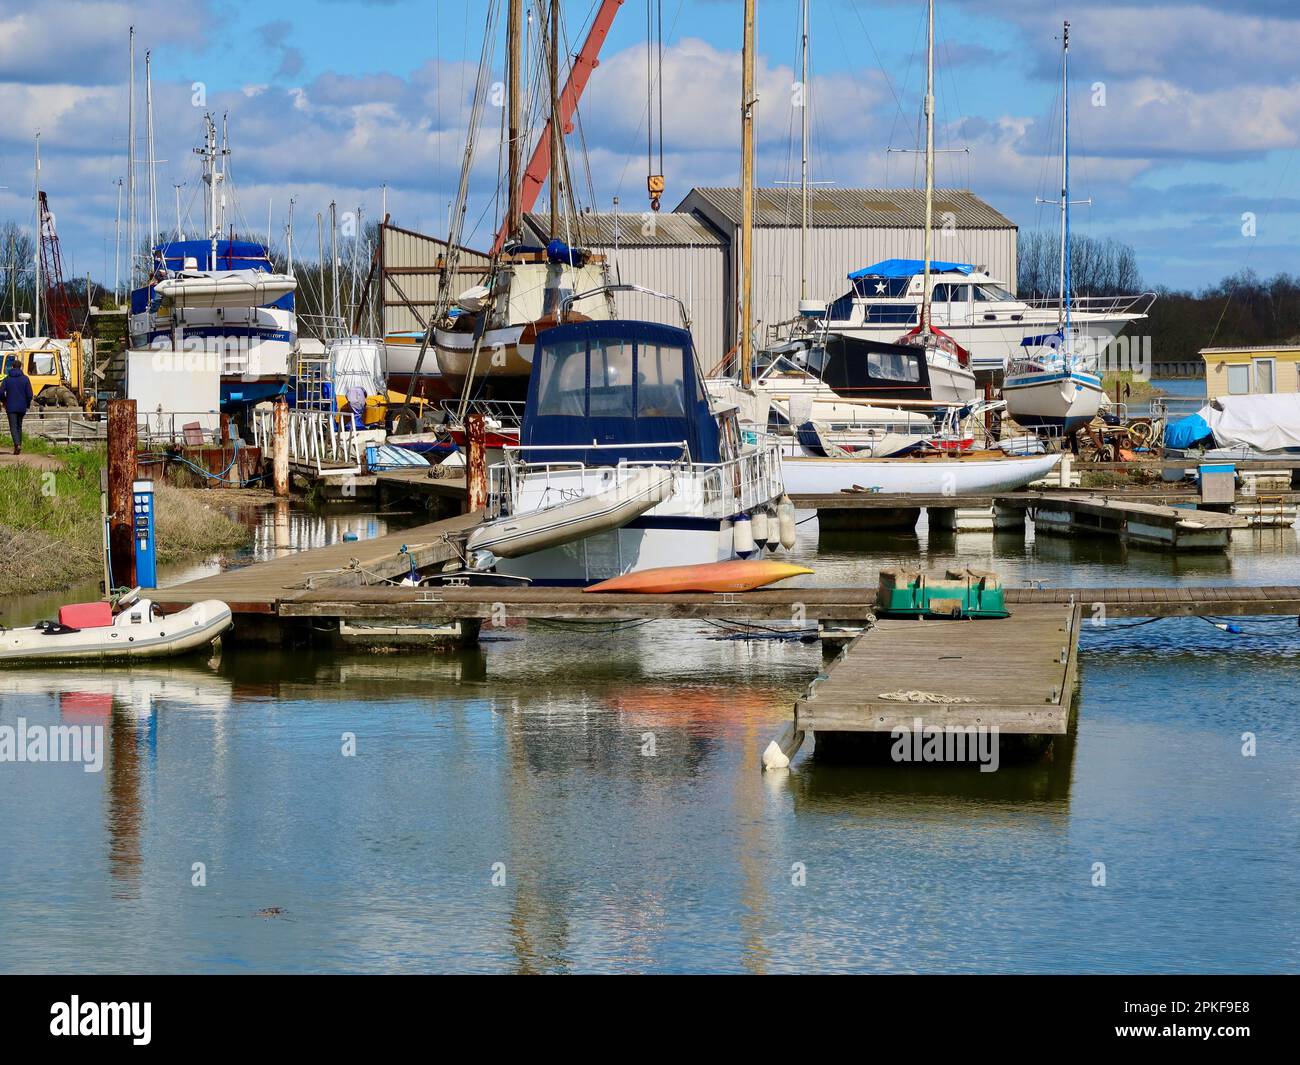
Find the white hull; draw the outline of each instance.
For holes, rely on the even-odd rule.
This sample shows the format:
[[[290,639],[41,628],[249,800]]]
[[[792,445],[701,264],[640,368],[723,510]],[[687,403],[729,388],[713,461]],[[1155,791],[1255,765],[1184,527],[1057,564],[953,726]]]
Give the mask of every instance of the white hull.
[[[928,365],[932,400],[941,403],[966,404],[976,399],[979,394],[974,371],[962,366],[930,361]]]
[[[1049,370],[1008,375],[1002,386],[1002,394],[1007,404],[1007,413],[1017,424],[1027,427],[1057,427],[1070,431],[1088,423],[1098,414],[1104,397],[1100,381],[1096,375],[1066,370]]]
[[[946,323],[936,314],[934,324],[971,354],[971,365],[974,370],[984,372],[1004,372],[1010,358],[1022,352],[1022,339],[1054,331],[1057,327],[1057,311],[1037,316],[1024,315],[1021,321],[996,321],[961,324]],[[1071,344],[1078,355],[1085,359],[1098,359],[1106,347],[1137,315],[1094,317],[1085,314],[1072,319],[1077,334],[1072,337]],[[888,343],[897,342],[899,323],[853,325],[833,321],[830,328],[837,333]],[[931,367],[932,378],[936,370]]]
[[[215,600],[201,601],[174,614],[134,624],[119,619],[116,624],[86,628],[71,632],[50,634],[31,628],[6,630],[0,638],[0,663],[97,659],[124,659],[164,657],[182,654],[208,645],[231,626],[231,611],[225,603]]]
[[[787,492],[792,495],[817,494],[834,494],[857,487],[889,494],[938,495],[984,494],[1017,489],[1047,475],[1060,461],[1061,455],[993,458],[960,458],[837,459],[787,455],[782,462],[782,472]]]
[[[252,270],[241,270],[222,273],[208,273],[170,278],[161,281],[155,286],[158,294],[175,307],[206,309],[262,307],[271,304],[296,291],[296,279],[291,276]]]

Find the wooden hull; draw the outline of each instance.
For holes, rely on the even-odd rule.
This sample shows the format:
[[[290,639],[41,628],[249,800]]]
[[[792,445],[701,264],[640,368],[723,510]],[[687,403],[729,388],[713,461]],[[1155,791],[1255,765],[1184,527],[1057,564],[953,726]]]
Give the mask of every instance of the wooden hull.
[[[583,591],[653,594],[681,592],[740,592],[762,587],[789,577],[812,573],[812,569],[790,563],[760,560],[733,560],[699,565],[667,567],[636,571],[589,586]]]

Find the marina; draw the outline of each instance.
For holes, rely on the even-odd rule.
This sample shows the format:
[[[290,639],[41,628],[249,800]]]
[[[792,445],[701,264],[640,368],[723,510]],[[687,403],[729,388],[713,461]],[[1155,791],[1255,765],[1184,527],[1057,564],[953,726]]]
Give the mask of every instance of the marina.
[[[0,358],[0,803],[0,971],[16,974],[699,973],[1273,974],[1300,961],[1295,834],[1300,724],[1289,703],[1300,669],[1300,292],[1282,258],[1272,281],[1193,234],[1173,252],[1131,213],[1154,176],[1111,168],[1133,136],[1104,105],[1107,80],[1124,99],[1096,12],[986,17],[1037,57],[992,79],[969,13],[929,0],[864,14],[806,0],[668,11],[654,0],[488,0],[429,13],[343,1],[310,29],[296,3],[269,26],[232,11],[231,29],[260,44],[242,72],[178,73],[180,60],[219,55],[173,27],[100,18],[114,74],[87,74],[113,132],[85,191],[68,124],[42,113],[25,201],[0,153]],[[1080,1002],[1062,1010],[1031,984],[1028,1012],[1082,1027]],[[1223,260],[1222,283],[1180,291],[1166,279]],[[349,59],[331,38],[348,18]]]

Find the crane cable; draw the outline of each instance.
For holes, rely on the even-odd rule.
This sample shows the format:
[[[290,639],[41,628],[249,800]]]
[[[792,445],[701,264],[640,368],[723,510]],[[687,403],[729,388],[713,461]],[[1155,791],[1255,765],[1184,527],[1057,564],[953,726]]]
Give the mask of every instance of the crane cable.
[[[651,209],[656,212],[660,210],[662,195],[665,189],[663,136],[663,51],[662,0],[647,0],[647,30],[646,53],[647,75],[647,185]],[[658,171],[654,170],[655,164],[656,142],[658,151]]]

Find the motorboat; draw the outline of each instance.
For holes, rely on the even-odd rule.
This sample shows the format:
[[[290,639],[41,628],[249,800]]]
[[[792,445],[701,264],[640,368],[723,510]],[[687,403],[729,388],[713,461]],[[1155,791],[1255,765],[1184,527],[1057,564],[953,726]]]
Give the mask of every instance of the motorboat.
[[[486,531],[471,533],[470,567],[532,578],[537,584],[588,584],[630,572],[666,566],[718,562],[753,554],[770,540],[783,496],[780,448],[764,434],[742,434],[735,406],[714,402],[704,384],[681,300],[634,286],[607,286],[569,297],[562,306],[562,324],[538,333],[519,445],[505,448],[503,461],[490,466]],[[645,321],[610,319],[571,321],[568,312],[577,301],[610,297],[611,291],[633,290],[677,303],[683,327]],[[498,536],[508,537],[511,522],[526,530],[528,553],[499,556],[482,546]],[[618,527],[581,527],[598,520]]]
[[[88,659],[124,659],[168,657],[206,648],[233,624],[230,606],[218,600],[205,600],[168,615],[159,614],[152,601],[137,594],[121,599],[115,606],[106,601],[68,605],[60,608],[58,619],[27,627],[0,630],[0,663],[10,664]]]
[[[823,495],[858,489],[886,494],[947,496],[980,495],[1018,489],[1048,475],[1062,459],[1060,454],[1013,456],[999,452],[976,451],[956,455],[939,453],[892,458],[846,458],[805,456],[785,456],[782,466],[787,491],[792,495]]]

